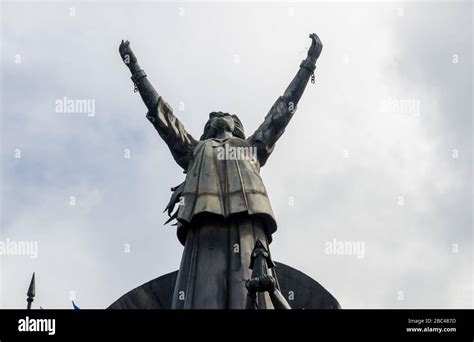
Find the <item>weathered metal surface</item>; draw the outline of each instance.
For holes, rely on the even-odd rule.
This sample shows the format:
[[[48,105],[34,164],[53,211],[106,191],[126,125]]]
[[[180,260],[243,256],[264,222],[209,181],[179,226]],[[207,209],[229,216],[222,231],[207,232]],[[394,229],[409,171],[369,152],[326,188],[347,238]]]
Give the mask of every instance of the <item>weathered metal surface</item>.
[[[341,308],[337,300],[321,285],[307,275],[291,267],[275,261],[281,292],[293,309],[339,309]],[[108,309],[170,309],[173,293],[178,271],[175,271],[152,280],[128,292],[108,307]]]

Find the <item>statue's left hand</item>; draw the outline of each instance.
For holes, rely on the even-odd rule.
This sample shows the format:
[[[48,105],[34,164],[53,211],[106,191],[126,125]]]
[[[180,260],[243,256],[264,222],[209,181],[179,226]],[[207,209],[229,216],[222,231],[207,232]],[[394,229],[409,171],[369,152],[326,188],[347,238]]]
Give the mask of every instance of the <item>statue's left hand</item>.
[[[137,63],[137,59],[130,46],[130,42],[129,41],[125,41],[124,43],[123,39],[119,47],[119,52],[124,62],[129,68],[133,65]]]
[[[311,38],[312,42],[310,49],[308,51],[308,56],[315,57],[313,58],[318,59],[321,53],[323,46],[322,42],[321,41],[318,36],[314,33],[313,33],[309,35],[309,38]]]

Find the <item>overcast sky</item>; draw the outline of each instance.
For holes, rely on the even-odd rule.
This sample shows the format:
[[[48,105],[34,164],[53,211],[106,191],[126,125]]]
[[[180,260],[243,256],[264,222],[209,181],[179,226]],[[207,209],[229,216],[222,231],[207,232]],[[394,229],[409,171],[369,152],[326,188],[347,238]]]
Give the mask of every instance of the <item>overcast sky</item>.
[[[316,85],[309,84],[294,117],[262,172],[279,227],[271,247],[273,258],[305,272],[329,290],[345,308],[473,308],[472,169],[472,4],[468,2],[427,4],[417,3],[267,3],[263,4],[189,3],[29,3],[2,3],[1,212],[0,241],[37,241],[39,255],[0,255],[0,308],[24,308],[30,275],[36,271],[37,296],[33,307],[70,308],[71,290],[80,308],[105,308],[124,293],[152,279],[178,268],[182,251],[173,227],[163,227],[170,189],[185,178],[161,139],[145,117],[146,110],[117,51],[121,39],[128,39],[148,77],[195,138],[199,138],[210,111],[234,112],[241,118],[247,135],[252,134],[296,72],[310,44],[308,34],[315,31],[325,45],[316,69]],[[95,101],[95,115],[56,112],[56,101],[65,98]],[[363,254],[332,255],[327,249],[333,241],[364,245]]]

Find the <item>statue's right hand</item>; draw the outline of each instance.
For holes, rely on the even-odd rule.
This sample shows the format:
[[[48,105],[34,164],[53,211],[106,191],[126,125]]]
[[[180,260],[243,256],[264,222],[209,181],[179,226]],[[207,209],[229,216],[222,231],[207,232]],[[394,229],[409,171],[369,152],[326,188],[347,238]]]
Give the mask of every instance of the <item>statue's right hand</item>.
[[[119,51],[122,59],[126,65],[130,68],[133,65],[137,63],[137,59],[132,50],[130,46],[130,42],[129,41],[125,41],[124,43],[123,39],[119,47]]]
[[[323,45],[319,37],[314,33],[313,33],[309,35],[309,37],[312,41],[312,43],[310,48],[308,51],[308,55],[313,57],[316,59],[318,59],[321,53],[323,46]]]

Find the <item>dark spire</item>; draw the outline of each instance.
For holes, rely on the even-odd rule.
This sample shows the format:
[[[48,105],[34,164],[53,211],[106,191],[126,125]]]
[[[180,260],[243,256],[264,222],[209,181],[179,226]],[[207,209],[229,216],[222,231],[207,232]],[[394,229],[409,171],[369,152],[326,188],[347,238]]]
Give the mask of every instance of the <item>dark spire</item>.
[[[28,310],[31,309],[31,305],[34,299],[35,295],[35,273],[33,273],[30,283],[27,293],[27,308]]]

